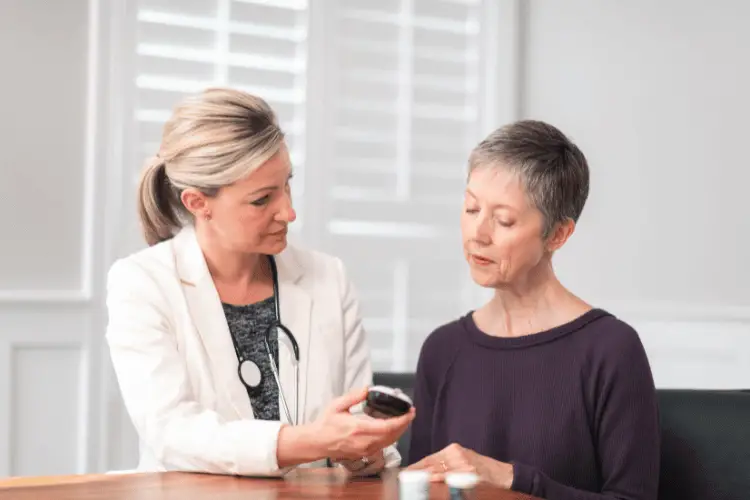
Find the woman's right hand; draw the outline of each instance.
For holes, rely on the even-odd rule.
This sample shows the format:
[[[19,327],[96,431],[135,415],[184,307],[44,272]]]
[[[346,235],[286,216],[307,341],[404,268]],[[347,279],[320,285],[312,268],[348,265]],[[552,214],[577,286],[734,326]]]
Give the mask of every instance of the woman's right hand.
[[[406,415],[385,419],[377,419],[350,414],[350,408],[364,401],[367,396],[367,389],[361,389],[352,391],[334,400],[313,425],[325,451],[327,456],[333,460],[350,459],[359,459],[364,456],[371,456],[397,441],[414,418],[415,412],[414,407]]]
[[[326,458],[336,461],[348,459],[352,460],[371,456],[397,441],[414,418],[415,412],[414,407],[405,415],[388,419],[377,419],[350,414],[350,408],[364,401],[367,395],[367,388],[352,391],[334,400],[317,420],[309,424],[297,426],[283,425],[279,432],[277,446],[277,462],[279,467],[291,466]]]

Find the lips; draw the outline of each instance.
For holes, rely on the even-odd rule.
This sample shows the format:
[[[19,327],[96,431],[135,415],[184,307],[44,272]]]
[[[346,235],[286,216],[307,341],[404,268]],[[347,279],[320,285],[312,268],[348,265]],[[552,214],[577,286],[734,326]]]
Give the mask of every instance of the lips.
[[[471,254],[471,259],[474,263],[482,266],[486,266],[494,263],[494,261],[490,259],[489,259],[475,254]]]

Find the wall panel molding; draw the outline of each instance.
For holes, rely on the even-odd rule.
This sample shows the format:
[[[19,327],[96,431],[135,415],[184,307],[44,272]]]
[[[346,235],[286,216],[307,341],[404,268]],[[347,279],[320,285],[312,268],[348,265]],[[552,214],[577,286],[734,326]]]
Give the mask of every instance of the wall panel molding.
[[[0,337],[0,443],[6,443],[0,446],[0,477],[6,477],[10,475],[10,468],[12,461],[13,448],[11,445],[11,391],[12,369],[9,343],[5,342]]]
[[[84,140],[83,187],[82,191],[83,199],[80,228],[81,245],[79,287],[61,290],[26,289],[0,289],[0,303],[86,302],[91,300],[94,284],[95,250],[96,192],[98,157],[97,149],[100,136],[98,132],[99,98],[99,37],[100,0],[88,0],[88,36],[86,80],[86,104],[84,112],[86,115]]]
[[[0,307],[8,305],[32,304],[37,305],[76,304],[83,304],[91,302],[93,298],[91,291],[86,289],[54,290],[0,290]]]
[[[9,465],[10,473],[16,475],[57,474],[80,473],[85,472],[81,466],[86,453],[86,447],[80,444],[85,438],[85,414],[82,410],[88,397],[88,388],[84,375],[86,362],[84,342],[62,342],[37,340],[11,342],[9,356],[11,371],[9,429],[8,442],[13,451]],[[42,452],[49,446],[49,456],[37,467],[36,462],[42,458]],[[69,457],[74,457],[75,465],[70,467]],[[75,365],[75,373],[68,370]],[[60,422],[61,415],[67,417]],[[68,428],[73,421],[74,428]]]

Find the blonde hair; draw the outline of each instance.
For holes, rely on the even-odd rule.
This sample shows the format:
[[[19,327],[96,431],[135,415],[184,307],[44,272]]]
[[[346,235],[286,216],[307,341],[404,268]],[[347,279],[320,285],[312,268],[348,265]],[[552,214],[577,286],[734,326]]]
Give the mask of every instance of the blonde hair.
[[[146,162],[140,179],[138,193],[138,211],[145,240],[150,245],[169,239],[190,220],[191,215],[181,202],[180,195],[185,188],[194,188],[209,196],[215,196],[219,189],[243,178],[270,159],[280,149],[285,137],[279,126],[276,115],[263,99],[238,90],[214,88],[188,98],[178,105],[164,127],[159,153]]]

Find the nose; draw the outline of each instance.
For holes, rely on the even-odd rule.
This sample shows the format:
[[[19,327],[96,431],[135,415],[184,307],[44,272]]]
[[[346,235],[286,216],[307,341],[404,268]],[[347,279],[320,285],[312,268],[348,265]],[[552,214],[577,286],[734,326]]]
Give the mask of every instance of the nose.
[[[489,217],[484,216],[480,214],[475,220],[474,231],[474,238],[478,243],[485,244],[491,244],[491,221]]]
[[[290,192],[286,192],[282,198],[280,210],[278,211],[276,216],[276,220],[281,222],[288,223],[294,222],[296,219],[296,212],[293,207],[292,196]]]

